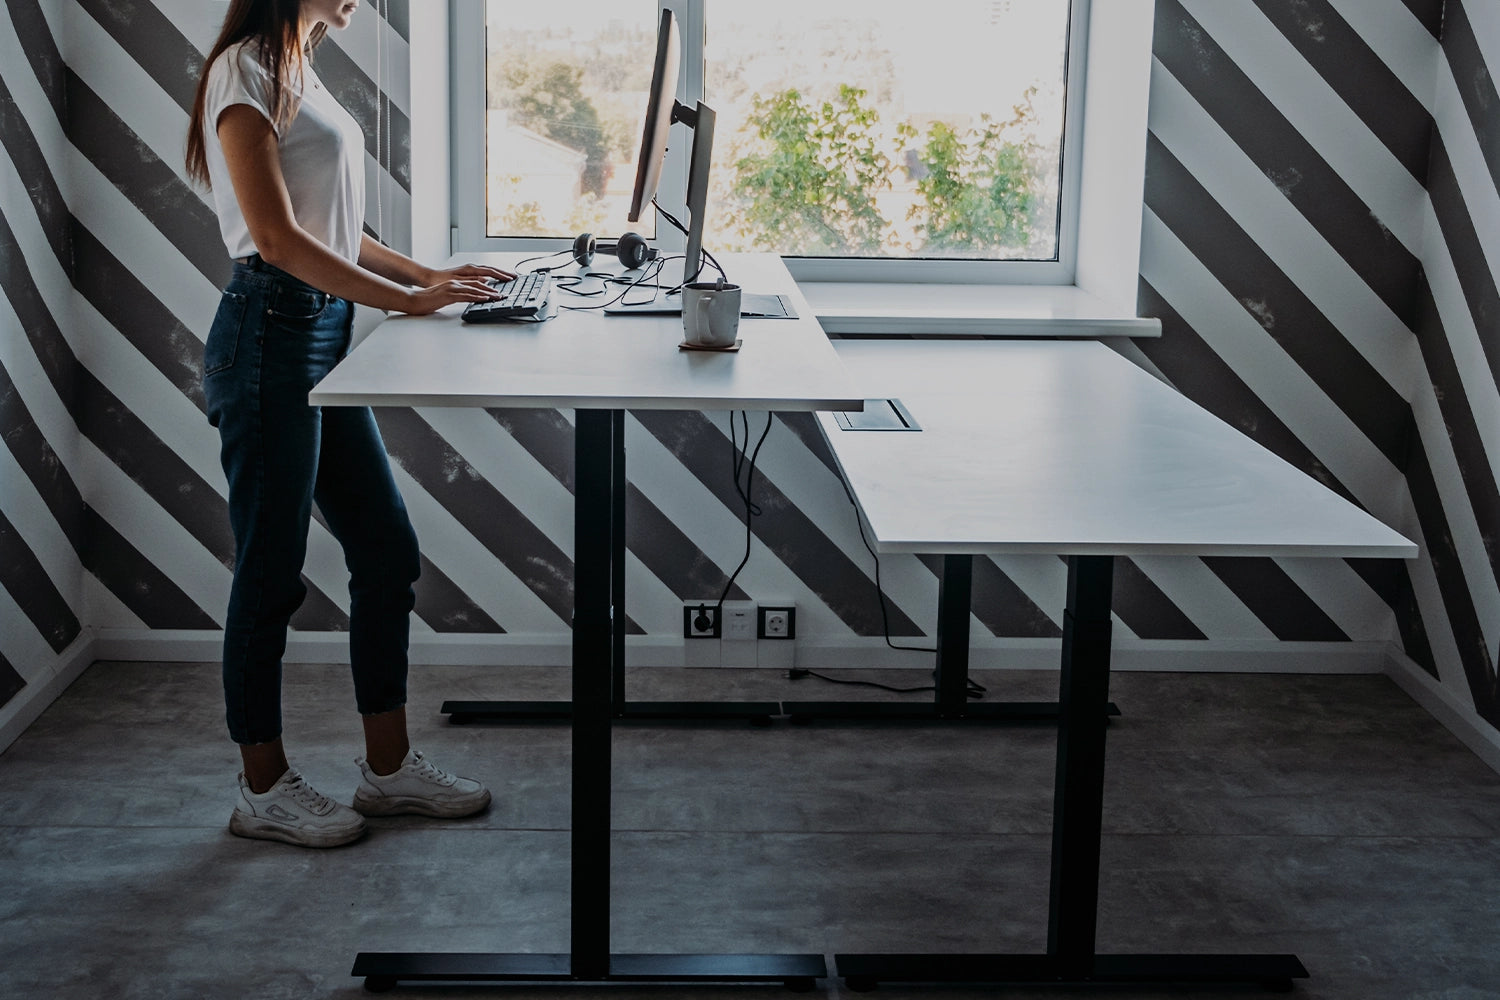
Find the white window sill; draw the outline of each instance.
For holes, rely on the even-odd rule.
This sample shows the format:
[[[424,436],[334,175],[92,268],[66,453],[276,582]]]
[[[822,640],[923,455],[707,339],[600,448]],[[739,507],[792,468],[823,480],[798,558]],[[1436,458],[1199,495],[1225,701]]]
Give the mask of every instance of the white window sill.
[[[1133,313],[1073,285],[1007,285],[804,282],[797,284],[827,334],[1050,337],[1160,337],[1161,325],[1159,319],[1136,317]]]

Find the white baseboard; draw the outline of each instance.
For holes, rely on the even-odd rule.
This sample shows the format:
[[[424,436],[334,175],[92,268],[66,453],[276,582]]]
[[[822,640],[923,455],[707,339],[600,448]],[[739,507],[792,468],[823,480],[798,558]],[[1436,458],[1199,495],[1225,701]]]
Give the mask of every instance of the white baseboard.
[[[52,666],[37,677],[30,679],[22,689],[0,709],[0,752],[4,752],[21,734],[85,669],[98,659],[95,635],[86,628],[59,656]]]
[[[1480,716],[1467,701],[1462,700],[1424,670],[1394,644],[1387,649],[1385,672],[1411,697],[1493,769],[1500,773],[1500,731]]]
[[[1113,645],[1112,666],[1115,670],[1140,671],[1318,673],[1381,673],[1387,670],[1386,642],[1328,642],[1148,640],[1120,638]],[[413,633],[408,656],[414,665],[567,666],[571,661],[571,637],[565,633],[485,635]],[[218,630],[189,631],[103,629],[95,634],[95,655],[100,660],[181,662],[218,661],[222,636]],[[851,668],[919,668],[928,665],[933,654],[892,649],[880,638],[818,640],[798,638],[793,649],[795,665],[818,669]],[[1060,654],[1060,639],[975,639],[970,651],[971,669],[1056,670]],[[341,632],[292,632],[284,660],[289,663],[348,663],[348,636]],[[627,662],[634,666],[684,666],[685,640],[656,636],[631,636],[627,638]],[[926,646],[930,641],[901,639],[901,645]],[[695,649],[707,640],[694,640]]]

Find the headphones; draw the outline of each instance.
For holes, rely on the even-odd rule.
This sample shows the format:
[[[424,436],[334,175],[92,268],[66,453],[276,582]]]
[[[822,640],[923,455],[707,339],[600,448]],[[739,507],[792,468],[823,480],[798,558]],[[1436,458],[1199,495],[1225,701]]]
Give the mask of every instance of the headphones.
[[[633,232],[627,232],[614,243],[598,243],[592,233],[582,233],[575,238],[572,251],[574,261],[581,266],[591,266],[596,253],[613,253],[627,269],[637,269],[658,256],[658,250],[649,246],[645,238]]]

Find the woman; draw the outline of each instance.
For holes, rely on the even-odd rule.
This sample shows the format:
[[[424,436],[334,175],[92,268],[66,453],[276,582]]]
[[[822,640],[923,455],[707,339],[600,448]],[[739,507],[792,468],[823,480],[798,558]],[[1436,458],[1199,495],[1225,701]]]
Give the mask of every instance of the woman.
[[[225,626],[223,669],[228,727],[245,767],[229,829],[237,835],[321,847],[348,843],[364,833],[363,815],[417,814],[450,817],[481,812],[491,797],[479,782],[446,774],[409,746],[405,714],[408,627],[419,563],[417,542],[369,408],[308,406],[307,392],[348,350],[354,302],[406,313],[427,313],[450,304],[495,298],[484,278],[511,279],[512,274],[482,265],[432,270],[364,235],[364,138],[358,125],[321,84],[307,59],[328,28],[346,28],[358,5],[348,0],[234,0],[198,84],[187,146],[188,172],[211,189],[226,247],[235,264],[205,345],[205,392],[210,422],[219,428],[237,556]],[[306,593],[300,577],[313,502],[344,550],[350,573],[350,651],[367,752],[352,810],[313,790],[288,764],[281,737],[281,663],[289,620]]]

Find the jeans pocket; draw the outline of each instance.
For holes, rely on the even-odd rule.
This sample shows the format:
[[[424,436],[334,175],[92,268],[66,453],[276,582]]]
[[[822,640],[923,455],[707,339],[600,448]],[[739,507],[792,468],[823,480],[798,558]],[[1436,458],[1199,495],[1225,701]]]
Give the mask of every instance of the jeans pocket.
[[[285,284],[279,284],[275,290],[267,313],[269,317],[288,323],[299,324],[309,323],[318,319],[329,304],[331,297],[326,293],[307,287],[295,287]]]
[[[204,377],[229,369],[234,363],[248,299],[246,295],[240,293],[224,291],[204,348]]]

